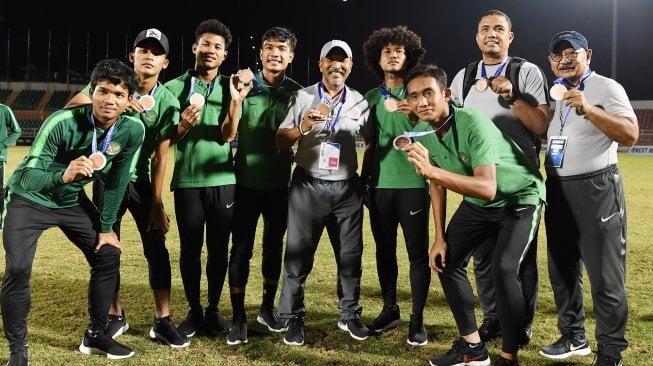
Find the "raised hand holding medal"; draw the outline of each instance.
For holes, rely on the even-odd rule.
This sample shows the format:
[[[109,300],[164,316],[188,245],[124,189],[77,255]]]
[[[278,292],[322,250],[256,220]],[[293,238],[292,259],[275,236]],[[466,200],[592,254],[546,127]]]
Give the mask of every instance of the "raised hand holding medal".
[[[495,72],[492,77],[488,77],[486,72],[485,63],[481,60],[481,78],[476,81],[475,85],[475,89],[479,92],[484,92],[491,84],[494,79],[501,75],[502,72],[509,58],[506,57]]]

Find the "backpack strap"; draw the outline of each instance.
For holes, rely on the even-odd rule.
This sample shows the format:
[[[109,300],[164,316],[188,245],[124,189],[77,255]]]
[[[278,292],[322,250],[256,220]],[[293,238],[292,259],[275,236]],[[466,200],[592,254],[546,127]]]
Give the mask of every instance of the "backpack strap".
[[[521,67],[526,60],[522,58],[518,57],[511,57],[506,68],[505,77],[510,80],[513,87],[513,94],[517,93],[517,96],[521,97],[521,93],[519,89],[519,76]]]
[[[466,66],[463,81],[463,85],[462,102],[460,107],[464,106],[464,101],[469,92],[476,81],[475,76],[477,72],[478,66],[478,61],[470,63]]]

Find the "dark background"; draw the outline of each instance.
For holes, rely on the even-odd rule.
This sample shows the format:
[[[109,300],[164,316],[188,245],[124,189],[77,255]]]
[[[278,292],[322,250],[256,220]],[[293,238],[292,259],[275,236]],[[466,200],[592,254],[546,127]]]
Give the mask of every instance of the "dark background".
[[[304,85],[316,82],[320,77],[317,66],[320,47],[329,39],[347,40],[353,50],[354,69],[347,84],[363,92],[379,84],[364,65],[362,58],[362,44],[373,30],[380,27],[403,24],[420,34],[427,51],[425,61],[442,66],[452,79],[457,71],[469,62],[481,58],[474,39],[478,20],[485,11],[492,9],[504,11],[511,17],[515,37],[509,54],[526,58],[542,67],[551,81],[553,77],[547,61],[548,43],[553,34],[563,30],[577,30],[586,36],[593,51],[592,69],[603,75],[614,77],[623,84],[632,100],[653,99],[653,64],[653,0],[595,0],[489,1],[473,0],[445,1],[407,0],[387,1],[333,0],[311,1],[197,1],[178,2],[173,8],[156,2],[86,2],[83,6],[65,3],[21,1],[3,5],[0,14],[0,81],[24,81],[29,71],[29,80],[66,81],[64,76],[69,70],[71,83],[83,82],[97,61],[107,57],[126,59],[135,35],[144,28],[155,27],[166,33],[171,42],[170,66],[162,79],[168,80],[193,67],[194,59],[191,49],[195,26],[204,19],[217,18],[231,28],[233,39],[227,60],[220,71],[227,75],[239,68],[256,68],[261,35],[269,26],[280,25],[292,28],[299,40],[294,62],[288,74]],[[617,10],[617,39],[616,75],[612,74],[613,18],[615,3]]]

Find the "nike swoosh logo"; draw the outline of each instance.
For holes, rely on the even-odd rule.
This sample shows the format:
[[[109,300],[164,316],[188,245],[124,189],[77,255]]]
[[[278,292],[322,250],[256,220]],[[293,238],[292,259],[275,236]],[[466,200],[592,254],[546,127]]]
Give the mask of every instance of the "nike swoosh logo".
[[[601,217],[601,221],[605,223],[606,222],[616,215],[619,212],[616,212],[607,217]]]
[[[570,350],[573,351],[577,350],[581,348],[584,348],[586,345],[586,343],[582,343],[581,345],[574,347],[576,346],[570,345]]]
[[[234,202],[230,202],[232,203],[228,203],[224,206],[228,209],[231,208],[234,204]]]
[[[463,361],[465,363],[467,363],[471,361],[475,361],[480,360],[485,357],[487,357],[488,356],[481,354],[483,355],[480,355],[473,357],[464,356]]]
[[[414,211],[410,210],[409,213],[412,217],[413,216],[421,212],[422,211],[424,210],[422,209],[418,209],[420,210]]]

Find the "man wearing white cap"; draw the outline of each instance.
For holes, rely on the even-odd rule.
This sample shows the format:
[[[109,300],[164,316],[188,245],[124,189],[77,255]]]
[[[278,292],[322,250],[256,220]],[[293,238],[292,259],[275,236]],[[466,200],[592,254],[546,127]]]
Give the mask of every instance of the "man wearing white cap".
[[[139,86],[126,112],[144,122],[146,131],[145,138],[136,162],[136,166],[129,183],[113,226],[114,231],[120,236],[121,219],[128,209],[131,212],[140,234],[149,269],[150,285],[154,294],[155,315],[150,337],[174,348],[183,348],[190,344],[185,334],[179,332],[170,319],[171,266],[165,240],[165,235],[169,228],[169,220],[162,203],[162,189],[166,168],[168,149],[175,121],[179,119],[179,102],[171,92],[160,83],[159,76],[168,66],[169,42],[167,36],[155,27],[141,31],[135,38],[129,59],[139,77]],[[109,313],[106,331],[113,339],[130,329],[119,299],[120,282],[119,280]],[[103,203],[105,180],[101,178],[93,182],[93,201],[98,207],[102,207]],[[90,103],[90,84],[69,102],[67,106]]]
[[[359,132],[367,139],[371,138],[368,123],[369,105],[361,94],[344,84],[352,69],[352,50],[346,42],[332,39],[321,48],[319,67],[322,74],[322,81],[296,92],[290,100],[288,111],[277,132],[277,148],[284,149],[298,143],[295,159],[297,164],[292,177],[289,199],[287,242],[284,258],[284,273],[279,308],[279,316],[288,322],[284,342],[289,345],[300,346],[304,344],[305,325],[304,284],[313,266],[314,254],[325,226],[335,253],[338,269],[339,320],[338,327],[346,331],[356,340],[366,340],[371,332],[360,320],[362,309],[359,303],[360,290],[362,246],[362,200],[355,145],[355,137]]]
[[[627,227],[623,180],[617,165],[617,144],[630,146],[635,144],[639,136],[637,119],[624,88],[617,82],[594,72],[589,68],[592,52],[585,37],[576,31],[564,31],[555,35],[549,43],[549,65],[557,78],[550,95],[557,100],[553,117],[548,128],[548,145],[545,163],[548,207],[545,212],[549,275],[558,313],[558,326],[561,336],[556,342],[541,349],[540,354],[548,358],[563,359],[573,355],[589,355],[591,351],[585,333],[585,314],[583,304],[582,269],[586,269],[590,282],[596,326],[595,332],[598,349],[595,365],[622,366],[621,353],[628,345],[625,335],[628,315],[628,308],[625,284]]]

